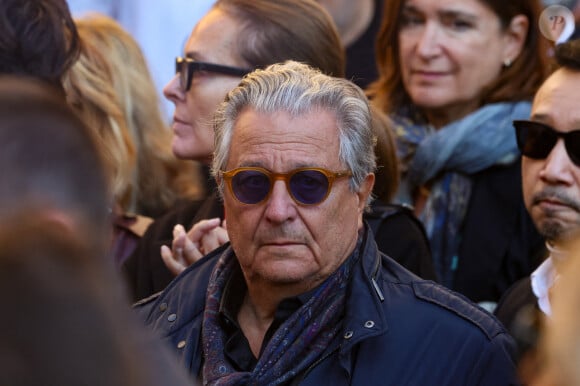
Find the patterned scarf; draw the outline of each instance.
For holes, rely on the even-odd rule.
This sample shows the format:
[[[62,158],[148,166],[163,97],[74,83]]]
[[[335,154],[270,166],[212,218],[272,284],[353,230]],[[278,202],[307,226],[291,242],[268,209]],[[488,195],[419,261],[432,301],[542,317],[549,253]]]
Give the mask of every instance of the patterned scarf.
[[[529,117],[531,107],[529,102],[489,104],[463,118],[437,130],[425,124],[417,123],[404,116],[394,116],[398,156],[402,163],[403,175],[398,195],[398,200],[405,203],[412,204],[413,193],[420,187],[428,183],[431,188],[425,207],[419,217],[425,226],[431,245],[435,269],[441,282],[448,287],[452,287],[454,275],[459,260],[458,253],[461,240],[461,229],[471,195],[472,181],[470,175],[495,165],[508,165],[515,161],[519,154],[511,121]]]
[[[360,242],[360,238],[353,254],[328,278],[315,290],[312,297],[294,313],[280,326],[264,349],[253,371],[249,372],[237,372],[225,358],[223,347],[226,339],[219,322],[219,312],[221,299],[226,283],[237,263],[236,257],[230,249],[224,252],[214,270],[208,288],[203,324],[202,339],[205,360],[203,368],[203,385],[281,385],[288,382],[318,359],[336,337],[342,325],[347,286],[351,270],[358,259]]]

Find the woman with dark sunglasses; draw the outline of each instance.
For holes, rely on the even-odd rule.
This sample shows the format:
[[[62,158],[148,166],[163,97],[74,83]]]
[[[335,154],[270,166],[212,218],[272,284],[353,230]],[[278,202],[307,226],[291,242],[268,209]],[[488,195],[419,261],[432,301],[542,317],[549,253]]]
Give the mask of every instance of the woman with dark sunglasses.
[[[517,148],[511,122],[529,116],[531,98],[547,72],[547,49],[538,28],[539,4],[534,0],[512,0],[509,7],[499,0],[452,0],[441,2],[426,0],[394,0],[386,2],[381,32],[378,37],[379,80],[370,86],[370,95],[376,104],[393,118],[402,173],[402,181],[397,200],[413,205],[416,213],[424,223],[431,244],[435,268],[443,284],[466,295],[476,302],[496,302],[512,282],[530,273],[536,263],[531,256],[544,245],[525,210],[521,196],[521,181]]]

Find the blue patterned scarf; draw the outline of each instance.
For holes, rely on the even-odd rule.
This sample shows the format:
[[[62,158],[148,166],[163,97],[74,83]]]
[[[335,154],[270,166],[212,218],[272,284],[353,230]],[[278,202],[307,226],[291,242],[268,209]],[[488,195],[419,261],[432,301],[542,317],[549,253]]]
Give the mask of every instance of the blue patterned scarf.
[[[360,246],[360,237],[354,252],[339,269],[328,278],[314,291],[313,296],[284,322],[280,326],[264,349],[253,371],[249,372],[237,372],[224,356],[225,335],[220,326],[219,319],[220,302],[226,283],[237,263],[235,255],[230,249],[222,255],[213,272],[208,289],[203,323],[202,338],[204,356],[203,377],[203,385],[281,385],[290,381],[318,359],[336,337],[342,325],[347,287],[351,270],[358,259]]]
[[[398,155],[401,162],[403,174],[397,200],[413,205],[413,194],[420,186],[430,185],[430,192],[423,210],[419,216],[425,226],[431,245],[435,269],[441,282],[448,287],[452,287],[454,274],[459,260],[458,252],[461,239],[461,229],[471,194],[472,182],[470,175],[496,165],[508,165],[515,161],[519,155],[512,123],[514,119],[529,118],[530,102],[488,104],[469,115],[437,130],[428,125],[414,122],[409,118],[402,116],[394,116]]]

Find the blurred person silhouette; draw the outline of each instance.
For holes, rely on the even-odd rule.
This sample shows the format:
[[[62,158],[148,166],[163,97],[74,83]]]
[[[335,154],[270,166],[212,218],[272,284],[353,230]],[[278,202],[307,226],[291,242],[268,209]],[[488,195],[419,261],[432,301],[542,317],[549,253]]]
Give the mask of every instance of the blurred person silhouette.
[[[580,121],[580,115],[576,107],[576,101],[580,94],[580,41],[575,39],[556,46],[555,57],[559,67],[542,85],[535,96],[529,120],[514,121],[515,131],[522,156],[521,170],[523,187],[523,195],[526,206],[537,228],[545,239],[548,256],[534,272],[512,285],[499,302],[495,314],[515,337],[518,333],[520,314],[533,312],[548,316],[552,315],[551,294],[561,274],[566,273],[568,254],[575,251],[570,249],[567,242],[578,237],[580,229],[580,132],[578,128]],[[529,345],[533,348],[535,342]]]
[[[507,385],[515,382],[515,367],[510,355],[513,341],[497,321],[474,303],[431,281],[422,280],[379,251],[362,214],[371,200],[375,166],[372,115],[364,91],[350,81],[326,75],[302,63],[288,61],[249,73],[218,108],[215,117],[216,142],[212,168],[225,207],[230,242],[205,256],[177,277],[161,294],[137,304],[139,315],[180,355],[186,368],[206,385],[234,384],[279,385],[297,384],[304,385],[340,384],[357,385]]]
[[[0,320],[0,383],[4,385],[35,386],[42,385],[75,386],[81,385],[137,386],[167,384],[185,386],[195,384],[179,366],[171,353],[165,350],[161,342],[142,329],[119,296],[118,278],[104,266],[102,257],[95,254],[96,250],[89,248],[77,233],[66,227],[60,227],[33,207],[31,211],[25,210],[13,219],[8,218],[0,220],[0,297],[3,305],[10,308],[11,317]]]
[[[3,182],[0,186],[0,218],[11,217],[25,210],[30,212],[36,206],[40,206],[43,215],[63,227],[81,230],[86,236],[86,243],[99,251],[103,250],[102,242],[110,237],[110,203],[108,188],[100,154],[95,155],[96,150],[93,136],[74,114],[65,101],[55,94],[56,87],[32,78],[0,76],[0,172]]]
[[[424,0],[388,0],[386,4],[377,45],[379,80],[369,87],[369,95],[374,102],[393,119],[402,175],[397,200],[413,205],[415,212],[424,224],[429,238],[436,272],[443,284],[491,308],[510,284],[530,273],[539,262],[535,256],[543,251],[543,242],[527,213],[521,195],[521,179],[516,141],[511,126],[511,120],[528,116],[530,107],[529,101],[547,73],[548,62],[546,44],[538,29],[539,3],[533,0],[515,0],[507,8],[504,2],[496,0],[451,0],[443,2]]]
[[[277,2],[240,0],[220,0],[194,29],[186,47],[186,59],[179,58],[177,63],[178,75],[167,85],[166,94],[175,104],[173,152],[178,156],[207,163],[211,161],[214,148],[213,129],[210,122],[216,107],[230,89],[240,81],[241,75],[250,68],[258,67],[292,58],[312,65],[329,74],[344,76],[344,60],[343,49],[334,24],[322,7],[309,0],[286,0]],[[178,273],[210,251],[228,240],[227,232],[223,226],[224,213],[222,203],[215,192],[205,200],[181,207],[153,224],[125,265],[135,301],[163,289]],[[382,250],[424,278],[436,278],[433,270],[429,268],[429,247],[423,239],[421,230],[403,210],[375,216],[374,223],[378,232],[377,239],[399,238],[397,245],[384,244],[388,249]],[[401,232],[390,233],[394,227],[384,226],[391,213],[408,232],[403,236]],[[398,247],[410,253],[398,254]],[[232,71],[238,71],[236,76],[231,76]],[[209,185],[214,186],[210,178]]]
[[[378,77],[375,50],[376,39],[380,26],[384,0],[316,0],[330,13],[337,27],[342,42],[345,47],[346,60],[345,77],[361,87],[365,88]]]
[[[116,21],[104,15],[94,14],[75,21],[82,44],[80,57],[65,76],[64,83],[68,101],[97,136],[110,172],[112,189],[116,204],[114,212],[115,233],[112,254],[119,266],[131,252],[153,218],[162,215],[181,199],[191,199],[201,196],[200,181],[195,185],[196,167],[195,163],[179,160],[170,152],[171,132],[163,120],[158,105],[158,98],[143,55],[137,43]]]
[[[108,16],[116,20],[138,43],[146,59],[154,81],[156,91],[160,101],[164,120],[168,121],[173,107],[169,101],[162,98],[164,85],[170,80],[174,69],[173,56],[182,49],[192,28],[213,4],[215,0],[166,0],[161,2],[157,0],[67,0],[71,11],[74,17],[83,17],[90,12],[97,12]]]
[[[0,204],[0,293],[2,304],[10,308],[10,317],[0,320],[0,385],[156,385],[164,383],[175,385],[191,384],[186,375],[175,364],[175,360],[147,330],[143,329],[126,306],[126,295],[111,262],[103,258],[110,243],[110,194],[101,153],[91,132],[51,86],[37,80],[0,77],[0,84]]]
[[[62,77],[77,58],[80,48],[77,31],[65,0],[32,0],[28,1],[14,0],[1,0],[0,5],[0,60],[0,74],[8,74],[32,76],[47,82],[56,87],[62,95]]]

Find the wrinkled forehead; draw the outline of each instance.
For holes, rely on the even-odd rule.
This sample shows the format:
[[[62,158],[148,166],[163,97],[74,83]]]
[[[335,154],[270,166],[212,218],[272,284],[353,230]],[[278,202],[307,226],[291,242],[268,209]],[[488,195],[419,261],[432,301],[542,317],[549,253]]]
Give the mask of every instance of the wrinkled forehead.
[[[279,110],[272,112],[260,112],[253,109],[245,109],[239,114],[235,123],[230,151],[231,157],[240,166],[273,166],[260,163],[265,162],[277,165],[290,163],[294,167],[312,166],[327,167],[337,167],[339,160],[339,132],[337,126],[335,113],[326,109],[318,109],[295,115],[283,110]]]

